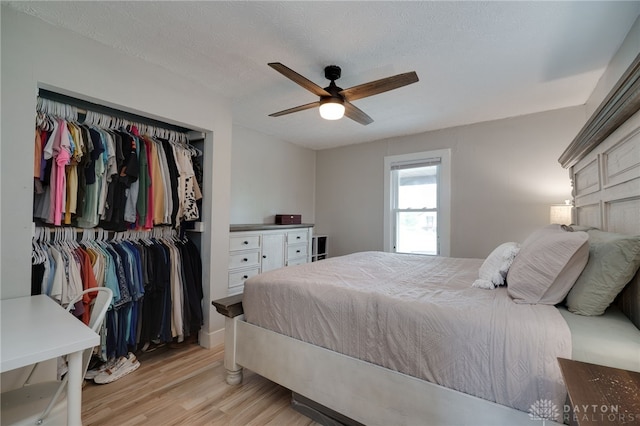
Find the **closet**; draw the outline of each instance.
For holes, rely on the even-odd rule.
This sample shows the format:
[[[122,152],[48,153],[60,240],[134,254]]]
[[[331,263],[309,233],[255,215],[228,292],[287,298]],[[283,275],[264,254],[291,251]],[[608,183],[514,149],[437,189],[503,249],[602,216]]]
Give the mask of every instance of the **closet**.
[[[31,294],[47,294],[64,306],[85,287],[102,286],[110,287],[115,295],[107,316],[100,357],[104,361],[116,359],[135,351],[196,336],[203,323],[202,263],[198,237],[194,238],[193,230],[203,229],[201,221],[203,177],[202,161],[204,134],[188,129],[40,89],[37,104],[34,141],[34,186]],[[90,300],[83,300],[74,307],[75,316],[86,320]]]

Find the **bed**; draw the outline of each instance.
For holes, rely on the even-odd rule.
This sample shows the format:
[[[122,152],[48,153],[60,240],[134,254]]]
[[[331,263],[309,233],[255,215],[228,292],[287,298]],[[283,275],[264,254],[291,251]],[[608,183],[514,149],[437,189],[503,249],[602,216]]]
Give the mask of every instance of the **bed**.
[[[614,294],[615,300],[602,315],[572,313],[581,309],[597,309],[576,282],[603,252],[593,251],[601,237],[607,245],[611,236],[640,235],[640,88],[640,58],[636,60],[559,160],[570,171],[574,189],[574,229],[566,230],[575,245],[572,267],[575,274],[561,295],[544,293],[538,303],[513,303],[530,297],[527,287],[519,293],[518,274],[524,269],[522,251],[538,244],[538,236],[524,241],[506,276],[509,286],[488,290],[471,287],[485,261],[478,259],[429,258],[399,254],[367,252],[271,271],[245,282],[245,294],[213,302],[219,312],[225,315],[225,363],[228,384],[239,384],[242,379],[242,368],[247,368],[287,388],[313,404],[313,409],[328,409],[323,418],[370,425],[461,424],[531,424],[532,419],[551,421],[551,417],[536,417],[535,405],[542,403],[561,408],[566,394],[556,359],[560,357],[640,371],[640,274],[631,272]]]

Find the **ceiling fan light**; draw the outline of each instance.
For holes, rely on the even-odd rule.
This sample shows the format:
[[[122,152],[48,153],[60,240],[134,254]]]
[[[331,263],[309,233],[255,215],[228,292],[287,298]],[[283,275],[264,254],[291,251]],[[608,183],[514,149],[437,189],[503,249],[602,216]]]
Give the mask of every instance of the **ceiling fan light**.
[[[319,109],[320,115],[323,119],[330,120],[336,120],[340,119],[344,116],[345,108],[342,100],[335,98],[329,98],[322,100]]]

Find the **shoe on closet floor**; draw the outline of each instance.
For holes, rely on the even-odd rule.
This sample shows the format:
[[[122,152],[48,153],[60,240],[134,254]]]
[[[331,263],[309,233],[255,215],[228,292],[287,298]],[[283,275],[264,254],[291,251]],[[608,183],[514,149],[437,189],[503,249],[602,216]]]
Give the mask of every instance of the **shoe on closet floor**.
[[[85,374],[85,379],[88,380],[92,380],[98,375],[102,373],[108,369],[114,367],[116,363],[116,359],[112,359],[104,363],[100,364],[91,369],[87,370]]]
[[[130,352],[127,356],[123,356],[118,359],[114,365],[94,377],[94,382],[98,384],[105,384],[113,382],[138,369],[140,364],[135,355]]]

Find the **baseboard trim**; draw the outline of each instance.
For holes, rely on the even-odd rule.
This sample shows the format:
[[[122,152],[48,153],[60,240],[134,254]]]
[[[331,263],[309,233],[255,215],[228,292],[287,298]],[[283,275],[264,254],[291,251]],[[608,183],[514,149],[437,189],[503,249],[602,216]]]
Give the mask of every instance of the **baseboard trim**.
[[[201,329],[199,333],[199,345],[207,349],[211,349],[224,344],[224,328],[211,332],[206,332]]]

